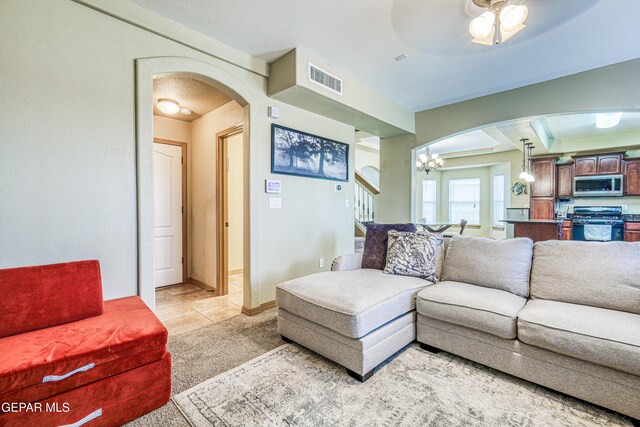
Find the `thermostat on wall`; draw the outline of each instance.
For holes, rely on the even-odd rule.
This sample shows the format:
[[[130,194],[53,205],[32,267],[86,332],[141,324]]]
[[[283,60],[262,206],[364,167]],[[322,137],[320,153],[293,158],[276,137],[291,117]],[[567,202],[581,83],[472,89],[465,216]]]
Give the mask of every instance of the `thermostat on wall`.
[[[265,189],[266,193],[281,193],[281,181],[273,180],[265,180]]]
[[[279,118],[280,113],[279,112],[279,108],[275,107],[268,107],[268,117],[271,118],[275,119]]]

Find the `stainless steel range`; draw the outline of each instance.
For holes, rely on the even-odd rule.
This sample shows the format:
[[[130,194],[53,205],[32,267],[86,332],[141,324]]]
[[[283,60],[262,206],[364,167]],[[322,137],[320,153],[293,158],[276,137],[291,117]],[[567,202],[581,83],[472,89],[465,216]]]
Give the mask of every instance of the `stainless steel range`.
[[[573,221],[573,240],[594,241],[608,241],[615,240],[622,241],[624,238],[624,221],[622,215],[622,207],[618,206],[578,206],[574,208]]]

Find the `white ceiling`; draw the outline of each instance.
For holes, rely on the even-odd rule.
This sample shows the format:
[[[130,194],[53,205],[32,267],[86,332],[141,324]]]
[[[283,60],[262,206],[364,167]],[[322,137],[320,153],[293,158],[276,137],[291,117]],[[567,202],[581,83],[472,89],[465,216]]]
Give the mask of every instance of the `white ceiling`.
[[[640,26],[636,23],[640,12],[640,0],[512,0],[530,7],[526,28],[503,45],[490,47],[472,44],[467,29],[469,20],[482,12],[468,0],[267,0],[131,0],[138,4],[250,54],[271,61],[294,47],[300,47],[414,111],[420,110],[489,94],[640,57]],[[393,58],[405,52],[409,57],[399,63]]]
[[[540,119],[547,132],[548,139],[564,139],[580,137],[591,135],[600,135],[640,130],[640,113],[623,113],[619,125],[612,128],[602,129],[596,128],[596,114],[575,114],[569,115],[551,116]]]
[[[437,142],[429,146],[430,153],[435,154],[444,155],[465,152],[472,152],[480,150],[487,150],[491,152],[496,152],[512,150],[517,148],[503,137],[501,138],[495,134],[499,134],[495,128],[487,128],[486,130],[480,129],[456,135]]]
[[[177,74],[168,76],[154,78],[153,84],[154,106],[154,114],[165,117],[190,122],[215,109],[233,100],[214,87],[198,80],[182,75]],[[173,115],[168,115],[160,111],[157,107],[157,99],[167,98],[178,102],[181,107],[191,109],[192,115],[185,115],[181,113]]]

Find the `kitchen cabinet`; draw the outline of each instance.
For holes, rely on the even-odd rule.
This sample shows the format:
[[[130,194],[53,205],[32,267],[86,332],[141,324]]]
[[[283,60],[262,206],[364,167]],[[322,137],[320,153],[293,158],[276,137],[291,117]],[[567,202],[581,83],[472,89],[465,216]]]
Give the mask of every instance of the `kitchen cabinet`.
[[[540,220],[554,219],[555,215],[555,198],[553,197],[548,198],[532,197],[530,201],[530,211],[531,219]]]
[[[556,157],[545,157],[541,158],[532,159],[531,166],[531,172],[535,179],[531,186],[530,211],[530,215],[532,219],[555,219],[556,174]]]
[[[557,179],[556,192],[558,198],[571,198],[573,195],[573,177],[574,173],[573,170],[574,166],[572,164],[564,165],[557,165]]]
[[[606,154],[585,156],[578,156],[574,157],[575,163],[575,176],[609,175],[622,173],[622,153],[610,153]]]
[[[535,179],[535,180],[531,185],[531,197],[551,197],[555,196],[556,166],[556,158],[541,158],[537,159],[532,159],[531,172]]]
[[[640,242],[640,222],[625,222],[624,236],[624,240],[628,242]]]
[[[561,240],[572,240],[572,221],[570,220],[565,220],[562,224],[562,235]]]
[[[597,175],[597,165],[598,163],[597,156],[591,156],[587,157],[575,157],[575,176],[582,176]]]
[[[625,162],[625,196],[640,196],[640,159],[632,159]]]

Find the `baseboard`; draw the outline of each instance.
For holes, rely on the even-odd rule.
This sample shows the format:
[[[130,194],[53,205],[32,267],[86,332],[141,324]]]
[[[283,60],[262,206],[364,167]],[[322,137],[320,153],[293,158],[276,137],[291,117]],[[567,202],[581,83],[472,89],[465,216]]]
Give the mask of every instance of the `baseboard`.
[[[227,273],[230,275],[242,274],[243,273],[243,269],[242,268],[240,269],[231,270]]]
[[[248,308],[244,306],[242,308],[242,313],[246,315],[251,316],[258,314],[262,312],[276,307],[276,301],[274,300],[261,304],[260,306],[253,308]]]
[[[206,291],[215,293],[216,291],[216,289],[214,287],[210,286],[205,283],[198,280],[194,278],[190,278],[191,283],[197,286]]]

